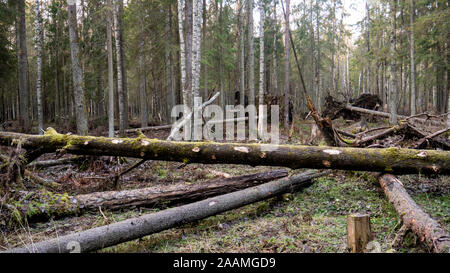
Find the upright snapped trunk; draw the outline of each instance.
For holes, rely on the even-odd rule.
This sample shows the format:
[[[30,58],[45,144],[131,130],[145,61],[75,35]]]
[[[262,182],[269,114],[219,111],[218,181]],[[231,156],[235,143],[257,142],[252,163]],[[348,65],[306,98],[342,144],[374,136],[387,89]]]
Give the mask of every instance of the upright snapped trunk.
[[[85,103],[84,91],[83,84],[83,72],[81,66],[80,59],[79,44],[77,21],[77,13],[76,0],[68,0],[68,11],[69,29],[69,33],[71,53],[72,68],[73,84],[74,98],[75,104],[75,111],[77,127],[77,131],[79,135],[87,135],[88,133],[87,113]]]
[[[25,2],[25,0],[20,0],[17,2],[18,12],[18,18],[16,32],[17,37],[16,41],[17,45],[18,63],[18,70],[19,102],[19,122],[22,132],[28,132],[30,129],[30,124],[28,102],[28,86],[27,82],[28,78],[27,55],[26,32]]]
[[[44,131],[43,124],[43,118],[42,95],[42,38],[41,17],[39,4],[39,0],[35,0],[35,11],[36,19],[35,23],[36,35],[36,40],[37,62],[37,67],[36,90],[37,104],[38,120],[38,134],[42,135]]]

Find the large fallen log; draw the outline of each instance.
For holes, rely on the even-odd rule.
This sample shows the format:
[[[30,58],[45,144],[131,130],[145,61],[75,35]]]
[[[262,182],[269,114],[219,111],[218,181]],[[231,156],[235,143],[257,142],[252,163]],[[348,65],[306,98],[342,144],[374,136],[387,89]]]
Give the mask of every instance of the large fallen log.
[[[450,174],[450,152],[446,151],[419,150],[394,148],[380,149],[313,147],[309,146],[260,144],[241,144],[202,142],[176,142],[153,139],[142,137],[134,138],[113,138],[57,134],[56,130],[50,129],[43,136],[0,132],[0,145],[13,145],[20,139],[24,149],[31,151],[38,148],[40,153],[65,152],[77,155],[97,155],[130,157],[151,160],[175,161],[187,163],[220,164],[245,164],[255,166],[275,166],[288,167],[294,169],[306,168],[317,169],[334,169],[397,173],[403,174],[410,173],[429,173]]]
[[[184,185],[159,186],[130,190],[99,192],[74,196],[53,194],[46,192],[40,194],[32,195],[33,200],[22,199],[20,202],[15,204],[15,208],[20,212],[22,216],[27,218],[28,222],[46,220],[52,217],[61,217],[80,214],[89,211],[98,211],[99,207],[110,210],[125,209],[135,207],[163,207],[183,203],[189,203],[247,188],[265,183],[288,176],[287,170],[276,170],[272,171],[228,178],[221,178],[190,185]],[[38,202],[32,201],[38,198]]]
[[[379,182],[385,193],[388,199],[393,205],[399,216],[401,217],[404,227],[413,231],[420,239],[428,245],[433,252],[448,253],[450,252],[450,236],[448,232],[439,226],[438,222],[433,219],[420,208],[408,194],[400,181],[394,176],[386,173],[378,178]]]
[[[95,228],[72,234],[55,238],[55,239],[8,250],[5,252],[20,253],[27,253],[32,252],[47,253],[70,252],[74,246],[81,252],[89,252],[122,243],[184,224],[198,220],[260,201],[289,192],[296,190],[311,184],[309,180],[328,174],[329,172],[308,171],[302,174],[291,177],[278,180],[254,187],[201,201],[182,206],[144,215],[140,217],[127,220]]]

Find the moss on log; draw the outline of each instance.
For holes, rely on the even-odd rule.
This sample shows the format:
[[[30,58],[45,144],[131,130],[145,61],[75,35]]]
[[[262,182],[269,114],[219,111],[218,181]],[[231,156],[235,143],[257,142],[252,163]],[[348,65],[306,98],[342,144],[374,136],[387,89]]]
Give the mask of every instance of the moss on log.
[[[42,136],[0,132],[0,145],[12,145],[22,138],[22,147],[31,151],[37,148],[46,153],[59,152],[65,152],[76,155],[117,156],[139,158],[150,160],[173,161],[188,163],[219,164],[243,164],[255,166],[278,166],[296,169],[304,168],[317,169],[333,169],[383,172],[401,174],[411,173],[434,174],[450,174],[450,152],[446,151],[419,150],[392,148],[383,149],[319,147],[288,145],[218,143],[210,142],[180,142],[149,139],[142,136],[135,138],[112,138],[58,134],[55,130],[50,129]]]

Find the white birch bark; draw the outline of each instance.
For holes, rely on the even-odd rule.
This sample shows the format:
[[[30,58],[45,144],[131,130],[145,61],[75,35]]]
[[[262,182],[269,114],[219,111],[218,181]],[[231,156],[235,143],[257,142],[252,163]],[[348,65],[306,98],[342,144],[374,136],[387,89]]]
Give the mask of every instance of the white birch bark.
[[[42,97],[42,34],[41,19],[39,0],[35,0],[35,11],[36,19],[35,23],[36,37],[36,41],[37,63],[37,68],[36,89],[37,101],[38,123],[38,135],[42,135],[44,131],[43,126],[43,120]]]
[[[264,60],[264,39],[265,17],[265,9],[264,0],[260,0],[260,26],[259,30],[260,42],[260,59],[259,82],[259,99],[258,122],[258,134],[261,139],[265,140],[266,138],[265,133],[266,131],[264,127],[265,122],[263,122],[265,118],[264,113],[264,75],[265,71]]]
[[[106,14],[107,22],[107,55],[108,63],[108,129],[109,127],[108,134],[109,137],[114,137],[114,82],[113,61],[112,38],[112,14],[111,16],[112,7],[111,0],[107,0],[107,16]]]

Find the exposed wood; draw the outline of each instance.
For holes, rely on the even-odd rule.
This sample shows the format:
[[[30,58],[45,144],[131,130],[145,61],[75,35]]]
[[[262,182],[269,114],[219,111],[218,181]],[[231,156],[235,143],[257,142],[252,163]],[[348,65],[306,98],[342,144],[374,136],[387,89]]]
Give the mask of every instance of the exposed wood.
[[[358,253],[363,252],[369,242],[373,239],[373,235],[371,229],[370,216],[366,214],[352,214],[347,216],[347,244],[349,249],[354,253]]]
[[[330,172],[309,171],[304,173],[288,178],[278,180],[254,187],[182,206],[144,215],[140,217],[126,220],[111,224],[64,236],[60,236],[51,240],[24,246],[25,247],[10,249],[4,252],[17,253],[27,253],[31,252],[48,253],[68,252],[72,249],[71,245],[75,243],[79,246],[81,252],[89,252],[125,242],[158,232],[183,224],[195,221],[227,211],[283,194],[289,192],[300,189],[311,184],[311,179],[326,175]]]
[[[388,199],[393,205],[398,214],[402,220],[403,224],[406,228],[411,229],[418,237],[422,241],[428,245],[433,252],[449,253],[450,249],[450,236],[448,232],[440,226],[438,222],[433,219],[420,208],[409,195],[406,191],[401,181],[394,176],[389,174],[386,174],[379,177],[378,180]]]
[[[52,153],[58,151],[76,155],[117,156],[139,158],[150,160],[174,161],[188,163],[221,164],[244,164],[256,166],[280,166],[295,169],[304,168],[370,171],[377,171],[393,173],[433,173],[446,174],[450,173],[450,151],[438,151],[390,148],[386,149],[338,148],[292,145],[250,144],[202,142],[176,142],[145,138],[141,136],[137,138],[113,138],[57,134],[56,130],[50,129],[42,136],[21,134],[15,133],[0,132],[0,145],[7,146],[13,145],[22,138],[22,148],[32,151],[39,147],[39,153]]]
[[[259,185],[265,183],[288,176],[287,170],[276,170],[267,172],[227,178],[220,178],[188,185],[184,185],[156,186],[131,190],[99,192],[67,197],[68,202],[67,206],[48,206],[48,204],[42,204],[42,209],[34,207],[30,207],[29,202],[20,202],[24,205],[17,207],[23,216],[27,218],[28,222],[46,220],[52,217],[60,218],[65,216],[76,215],[89,211],[97,211],[99,207],[109,210],[127,209],[135,207],[166,207],[170,205],[185,204],[228,193]],[[47,196],[43,196],[40,200],[45,200]],[[52,186],[56,185],[48,184]]]

